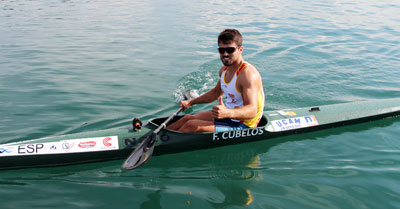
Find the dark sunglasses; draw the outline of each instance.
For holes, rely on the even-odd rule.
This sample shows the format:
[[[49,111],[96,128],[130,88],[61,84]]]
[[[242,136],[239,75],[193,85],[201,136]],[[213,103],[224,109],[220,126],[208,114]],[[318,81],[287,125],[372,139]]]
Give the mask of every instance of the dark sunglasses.
[[[224,54],[226,52],[229,54],[233,53],[234,51],[235,53],[235,50],[240,48],[240,46],[236,46],[238,47],[224,47],[226,48],[219,47],[218,50],[220,54]]]

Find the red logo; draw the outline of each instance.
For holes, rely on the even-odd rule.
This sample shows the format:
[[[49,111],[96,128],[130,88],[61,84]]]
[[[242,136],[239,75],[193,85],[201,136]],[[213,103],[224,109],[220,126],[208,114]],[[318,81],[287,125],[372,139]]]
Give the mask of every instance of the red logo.
[[[228,94],[231,98],[235,98],[235,95],[233,94]]]
[[[107,137],[103,139],[103,144],[107,147],[113,146],[112,145],[112,144],[108,142],[113,139],[109,137]]]
[[[86,142],[81,142],[77,145],[81,148],[91,148],[95,147],[96,143],[95,141],[90,141]]]

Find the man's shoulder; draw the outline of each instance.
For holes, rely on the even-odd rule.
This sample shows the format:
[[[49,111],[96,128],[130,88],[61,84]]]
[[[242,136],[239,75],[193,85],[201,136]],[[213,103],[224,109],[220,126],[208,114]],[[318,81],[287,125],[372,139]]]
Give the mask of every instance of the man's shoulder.
[[[257,71],[256,67],[253,65],[247,62],[246,63],[246,67],[244,68],[253,70]]]
[[[240,72],[239,76],[242,77],[250,77],[248,76],[254,77],[252,76],[256,77],[260,77],[260,73],[259,72],[256,68],[256,67],[248,63],[247,63],[246,67]]]

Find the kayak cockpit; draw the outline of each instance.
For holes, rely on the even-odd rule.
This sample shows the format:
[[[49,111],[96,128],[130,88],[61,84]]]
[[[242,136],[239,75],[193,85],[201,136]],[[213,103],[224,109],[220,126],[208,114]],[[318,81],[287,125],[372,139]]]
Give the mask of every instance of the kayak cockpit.
[[[164,123],[167,118],[168,117],[162,117],[160,118],[155,118],[150,120],[149,123],[150,124],[157,127],[161,125],[163,123]],[[167,125],[171,124],[175,122],[184,116],[175,116]]]
[[[267,118],[263,115],[258,124],[257,127],[261,127],[266,126],[268,122]]]
[[[149,121],[149,125],[150,124],[153,126],[157,127],[161,125],[167,118],[168,117],[164,117],[160,118],[156,118]],[[260,121],[257,127],[262,127],[267,125],[268,121],[266,117],[264,115],[260,120]],[[184,116],[182,115],[180,116],[175,116],[168,125],[172,123],[177,121],[178,120]]]

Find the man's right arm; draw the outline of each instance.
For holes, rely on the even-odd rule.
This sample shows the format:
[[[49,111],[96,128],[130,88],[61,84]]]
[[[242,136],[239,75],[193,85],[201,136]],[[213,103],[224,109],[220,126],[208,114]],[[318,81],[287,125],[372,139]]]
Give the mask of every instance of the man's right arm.
[[[220,86],[220,81],[218,81],[217,85],[212,89],[198,97],[194,99],[190,100],[181,101],[181,107],[185,108],[183,109],[185,110],[191,106],[197,104],[210,103],[218,99],[218,97],[222,95],[222,92]]]
[[[185,110],[191,106],[197,104],[210,103],[218,99],[223,93],[221,89],[220,81],[219,79],[216,85],[216,86],[207,92],[198,97],[194,99],[190,100],[181,101],[181,107],[184,107],[184,111]],[[219,73],[220,77],[223,69],[223,68],[221,68]]]

